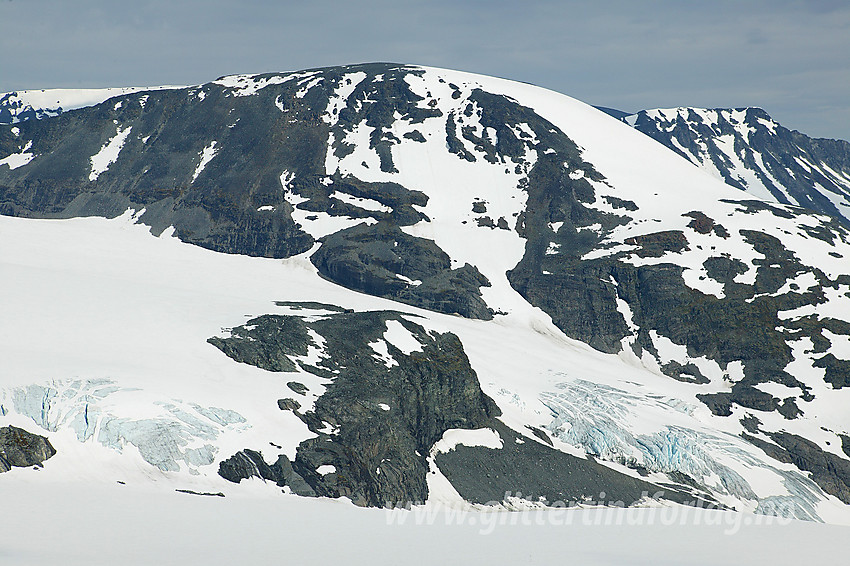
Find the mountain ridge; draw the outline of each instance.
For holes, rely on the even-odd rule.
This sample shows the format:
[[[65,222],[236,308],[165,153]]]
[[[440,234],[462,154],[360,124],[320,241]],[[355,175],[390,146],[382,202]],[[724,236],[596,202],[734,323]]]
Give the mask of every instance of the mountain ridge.
[[[447,456],[424,452],[433,437],[405,457],[413,470],[444,471],[473,501],[504,487],[550,498],[570,494],[534,472],[482,485],[481,466],[520,469],[531,464],[523,449],[504,450],[505,441],[559,454],[590,455],[625,477],[667,485],[668,497],[683,501],[684,494],[731,507],[819,520],[822,506],[850,500],[846,454],[839,449],[850,425],[832,411],[846,384],[850,234],[837,220],[752,198],[700,172],[637,131],[574,99],[531,86],[459,72],[390,64],[371,64],[279,74],[230,76],[196,87],[129,94],[41,121],[27,120],[0,129],[0,156],[20,155],[13,168],[0,166],[0,213],[31,219],[103,216],[147,226],[153,235],[222,252],[298,264],[306,277],[346,290],[332,300],[320,294],[309,299],[345,310],[361,292],[366,296],[350,319],[373,317],[379,300],[423,317],[421,324],[409,316],[395,320],[417,339],[400,349],[388,319],[369,330],[358,359],[384,360],[369,367],[395,372],[446,331],[455,333],[482,390],[500,409],[499,424],[473,419],[468,426],[489,428],[502,444],[502,450],[473,439]],[[320,415],[296,395],[266,400],[301,435],[325,435],[341,448],[308,458],[312,439],[290,436],[286,454],[252,442],[182,454],[175,465],[204,475],[239,454],[233,478],[261,477],[288,486],[289,466],[315,493],[346,495],[375,506],[384,498],[422,500],[422,477],[400,472],[378,492],[329,490],[328,485],[368,485],[340,482],[341,470],[383,480],[350,454],[360,451],[329,418],[339,407]],[[346,386],[332,339],[316,323],[344,315],[292,300],[282,290],[277,298],[293,304],[253,306],[251,321],[217,320],[223,333],[204,336],[228,356],[249,344],[251,353],[228,357],[259,372],[298,375],[321,408],[338,385],[348,392],[344,406],[365,402],[367,392]],[[510,360],[492,349],[491,340],[522,342],[542,333],[550,342],[534,340],[536,360]],[[306,326],[297,335],[265,325],[272,314]],[[555,361],[568,352],[585,352],[583,371]],[[218,417],[217,434],[236,434],[238,419]],[[644,411],[676,424],[649,428],[638,416]],[[769,490],[755,477],[754,468],[777,478]],[[623,497],[636,503],[642,490],[633,485]],[[425,415],[443,403],[428,402],[414,413]],[[438,361],[416,365],[426,378]],[[40,394],[16,409],[25,412]]]
[[[839,218],[845,226],[850,225],[850,143],[843,140],[811,138],[800,132],[786,128],[774,120],[763,109],[752,107],[733,109],[706,109],[682,107],[673,109],[644,110],[621,119],[728,184],[769,201],[796,205]]]

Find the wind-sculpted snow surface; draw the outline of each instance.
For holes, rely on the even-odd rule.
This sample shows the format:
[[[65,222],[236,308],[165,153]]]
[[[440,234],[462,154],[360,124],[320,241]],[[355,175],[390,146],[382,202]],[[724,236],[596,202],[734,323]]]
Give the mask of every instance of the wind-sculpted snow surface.
[[[531,467],[485,484],[478,471],[504,465],[500,457],[558,460],[551,452],[595,455],[607,467],[636,481],[642,470],[652,480],[737,508],[823,520],[850,500],[850,422],[842,408],[850,401],[850,234],[840,219],[754,198],[711,177],[634,129],[574,99],[526,84],[451,71],[393,64],[366,64],[296,72],[231,76],[202,86],[121,95],[98,105],[0,127],[0,213],[29,218],[105,216],[143,224],[171,245],[169,236],[217,252],[276,259],[263,274],[262,300],[230,303],[255,282],[203,294],[208,306],[227,304],[188,332],[184,350],[208,339],[233,359],[194,352],[209,367],[248,361],[252,383],[263,383],[264,398],[256,403],[237,400],[265,425],[215,457],[229,479],[279,479],[294,472],[319,495],[344,495],[364,504],[430,495],[475,501],[512,482],[529,482]],[[298,450],[336,434],[330,394],[355,378],[337,359],[354,347],[372,376],[404,374],[411,363],[429,377],[443,374],[437,353],[449,335],[458,337],[446,351],[466,352],[484,394],[500,405],[502,425],[475,417],[470,427],[498,429],[503,449],[468,445],[428,457],[446,422],[425,435],[392,427],[381,441],[405,454],[406,468],[391,480],[378,478],[379,461],[338,455],[299,456]],[[716,116],[718,132],[751,143],[781,129],[757,112]],[[369,427],[360,417],[386,422],[388,399],[372,399],[359,383],[346,403],[361,412],[348,423],[353,438]],[[390,309],[423,317],[422,324],[399,315],[368,327],[344,349],[323,327],[344,319],[355,325]],[[177,436],[201,439],[151,459],[166,470],[190,461],[209,461],[211,452],[185,454],[206,447],[203,427]],[[393,342],[388,321],[408,331],[431,357]],[[306,300],[340,306],[303,319],[290,310]],[[235,274],[211,268],[194,287],[205,290]],[[812,180],[829,168],[843,175],[827,158],[806,157]],[[129,438],[148,424],[115,424],[110,439]],[[643,410],[682,421],[659,427],[641,419]],[[438,414],[443,396],[421,402],[417,415]],[[549,495],[569,492],[547,475]],[[281,371],[298,375],[281,383],[267,381]],[[329,415],[318,422],[305,416],[323,408]],[[590,411],[605,399],[610,394],[603,417]],[[191,424],[162,407],[182,427]]]

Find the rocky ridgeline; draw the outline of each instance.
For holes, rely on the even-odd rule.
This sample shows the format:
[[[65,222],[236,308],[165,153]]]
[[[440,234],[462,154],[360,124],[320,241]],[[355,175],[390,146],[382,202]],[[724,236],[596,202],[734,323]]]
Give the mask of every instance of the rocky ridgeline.
[[[728,184],[761,198],[780,203],[794,205],[838,218],[844,225],[850,227],[850,143],[842,140],[816,139],[794,130],[790,130],[775,121],[762,108],[718,109],[679,108],[659,110],[644,110],[632,115],[622,116],[623,120]]]

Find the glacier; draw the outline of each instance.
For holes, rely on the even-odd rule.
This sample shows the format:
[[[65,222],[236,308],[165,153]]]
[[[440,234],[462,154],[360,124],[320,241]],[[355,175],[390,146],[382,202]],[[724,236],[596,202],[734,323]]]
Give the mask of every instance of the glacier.
[[[105,379],[83,380],[53,381],[46,385],[31,385],[0,392],[0,413],[5,414],[10,410],[30,419],[45,431],[54,432],[63,428],[72,430],[79,442],[92,441],[120,452],[132,445],[144,461],[164,472],[177,472],[184,469],[197,476],[199,467],[212,465],[219,449],[213,444],[223,431],[248,427],[244,417],[234,411],[173,400],[165,401],[151,401],[140,389],[119,387],[115,382]],[[139,417],[128,417],[128,407],[134,407]],[[10,405],[8,410],[3,403]]]

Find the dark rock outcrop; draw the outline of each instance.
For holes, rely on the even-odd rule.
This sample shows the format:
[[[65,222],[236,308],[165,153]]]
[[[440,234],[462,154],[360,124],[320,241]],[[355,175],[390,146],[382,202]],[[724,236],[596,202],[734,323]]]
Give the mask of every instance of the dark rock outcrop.
[[[313,410],[302,412],[292,403],[285,403],[317,436],[301,443],[291,469],[319,496],[348,497],[357,504],[373,506],[424,501],[427,497],[427,454],[448,428],[480,428],[499,412],[494,403],[482,391],[457,336],[427,331],[398,312],[376,312],[340,313],[309,322],[297,317],[265,315],[248,321],[247,326],[234,330],[231,337],[210,341],[235,360],[261,367],[268,366],[269,352],[282,352],[281,344],[301,344],[308,328],[324,338],[323,358],[314,367],[296,359],[299,353],[292,353],[291,365],[328,379],[326,392],[315,400]],[[220,475],[232,481],[255,476],[289,486],[283,456],[273,467],[266,464],[258,452],[246,450],[221,463]],[[390,322],[400,325],[422,348],[405,354],[384,337]],[[386,358],[372,347],[383,342],[386,347]]]
[[[219,475],[230,482],[239,483],[244,479],[248,479],[254,477],[273,482],[282,487],[287,486],[297,495],[312,497],[316,495],[312,488],[293,470],[290,461],[284,456],[279,456],[274,464],[270,465],[265,462],[261,453],[250,449],[246,449],[219,463]]]
[[[563,130],[517,100],[488,92],[472,83],[414,88],[410,79],[430,71],[394,64],[368,64],[218,81],[197,87],[130,94],[90,107],[0,128],[0,158],[27,150],[33,159],[19,167],[0,166],[0,214],[45,218],[91,215],[114,216],[134,207],[155,234],[173,225],[179,239],[217,251],[281,258],[305,252],[320,244],[310,258],[323,277],[349,288],[440,312],[488,320],[496,315],[482,298],[482,288],[490,284],[476,265],[455,263],[435,242],[408,234],[403,228],[430,221],[425,212],[432,196],[455,187],[406,187],[400,182],[372,182],[365,179],[411,179],[410,175],[383,177],[406,166],[394,146],[407,140],[409,149],[436,143],[463,167],[484,167],[516,177],[516,192],[527,204],[508,218],[486,189],[457,203],[467,228],[502,236],[512,228],[526,241],[523,259],[507,273],[509,284],[531,304],[543,310],[564,334],[604,352],[619,353],[625,348],[655,361],[666,376],[693,384],[694,394],[717,416],[731,416],[737,407],[779,413],[790,422],[805,414],[814,388],[789,373],[796,342],[810,339],[812,346],[803,353],[834,389],[850,385],[850,364],[833,351],[827,332],[850,336],[850,325],[821,306],[846,292],[850,274],[835,275],[790,251],[774,227],[781,222],[825,253],[841,259],[850,236],[842,220],[806,214],[803,210],[756,200],[723,200],[699,210],[688,206],[661,220],[641,208],[650,200],[618,193]],[[300,416],[318,438],[303,444],[292,466],[316,494],[343,495],[368,505],[425,498],[424,454],[447,427],[481,427],[496,410],[481,391],[456,337],[431,333],[399,314],[339,312],[319,320],[267,315],[210,342],[235,360],[272,371],[308,371],[329,380],[328,391],[306,412],[307,388],[296,379],[280,395],[279,407]],[[764,162],[762,180],[795,178],[846,195],[824,171],[846,171],[850,145],[802,138],[770,124],[767,114],[751,109],[708,125],[693,112],[679,120],[692,134],[676,137],[683,148],[699,149],[700,136],[734,136],[742,163],[758,165],[755,150],[744,146],[741,132],[773,156]],[[373,348],[393,320],[413,335],[423,348],[406,354],[389,344],[384,359]],[[780,202],[793,201],[833,215],[837,210],[824,192],[768,188]],[[358,149],[376,158],[364,179],[326,166]],[[247,451],[223,472],[235,478],[247,473],[279,479]],[[94,174],[91,157],[125,133],[123,149],[109,168]],[[304,360],[314,343],[311,331],[323,336],[328,356],[312,367]],[[686,272],[702,281],[711,277],[723,293],[708,293],[685,281]],[[800,392],[780,400],[758,385],[775,382]],[[659,338],[687,352],[678,359],[663,358]],[[443,122],[399,135],[396,125],[414,126],[436,118]],[[733,182],[730,160],[719,155],[715,162]],[[695,360],[703,359],[720,370],[703,374]],[[343,85],[351,92],[345,101],[335,96]],[[334,472],[317,474],[320,466],[333,466]],[[697,254],[702,265],[688,264]],[[793,461],[809,466],[809,457]]]
[[[465,500],[482,504],[503,502],[506,495],[534,502],[542,501],[550,505],[571,506],[580,503],[629,506],[645,498],[659,498],[678,502],[695,501],[693,496],[675,487],[663,487],[625,475],[589,459],[580,458],[562,452],[517,433],[495,419],[488,424],[502,439],[503,447],[498,449],[476,446],[459,445],[447,452],[437,454],[435,460],[440,470]]]
[[[7,472],[13,467],[21,467],[38,466],[54,455],[56,451],[47,439],[41,436],[13,426],[0,427],[0,472]]]
[[[504,449],[459,446],[447,453],[437,455],[436,463],[466,500],[483,503],[503,500],[506,492],[522,497],[567,503],[599,499],[601,491],[606,501],[620,501],[627,505],[664,491],[661,497],[675,501],[694,500],[692,496],[676,487],[660,487],[617,472],[590,460],[577,458],[517,434],[495,419],[499,409],[482,391],[456,336],[427,331],[399,313],[387,312],[344,312],[309,322],[297,317],[265,315],[248,321],[245,327],[234,329],[229,337],[210,341],[235,360],[268,369],[269,352],[282,352],[279,342],[290,348],[290,364],[329,380],[326,392],[316,399],[312,411],[300,412],[300,403],[290,398],[278,400],[278,407],[298,415],[316,437],[300,443],[293,463],[281,456],[270,466],[257,451],[245,449],[220,463],[219,475],[233,482],[256,476],[302,494],[349,498],[358,505],[379,506],[424,502],[427,497],[428,453],[448,429],[493,428],[504,440]],[[325,350],[317,366],[308,366],[296,358],[308,351],[289,347],[308,337],[311,347],[318,347],[307,334],[307,328],[323,337]],[[404,353],[384,337],[390,322],[400,324],[422,348]],[[387,354],[374,349],[383,340]],[[541,430],[534,431],[552,443]]]
[[[243,326],[231,329],[231,336],[226,338],[212,337],[207,340],[234,360],[256,366],[270,371],[287,372],[296,371],[296,366],[289,356],[306,356],[308,345],[312,342],[305,326],[299,318],[274,315],[265,315],[249,322],[247,327]]]
[[[450,257],[432,241],[408,235],[397,226],[386,222],[371,225],[363,224],[324,237],[320,248],[311,256],[311,260],[323,276],[348,288],[449,314],[456,313],[469,318],[490,319],[493,314],[481,297],[480,287],[490,285],[487,279],[474,267],[468,264],[452,270]]]
[[[850,461],[824,450],[813,442],[798,435],[783,432],[765,433],[774,443],[744,433],[742,436],[761,449],[771,457],[779,461],[793,464],[800,469],[811,473],[811,478],[827,493],[835,496],[845,503],[850,504]]]

